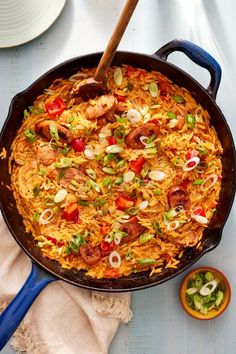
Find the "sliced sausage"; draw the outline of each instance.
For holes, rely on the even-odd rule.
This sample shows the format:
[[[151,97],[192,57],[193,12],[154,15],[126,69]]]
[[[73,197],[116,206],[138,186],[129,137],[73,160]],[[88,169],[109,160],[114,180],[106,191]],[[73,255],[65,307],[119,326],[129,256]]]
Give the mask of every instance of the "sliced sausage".
[[[58,131],[59,138],[63,140],[67,143],[70,143],[72,139],[72,135],[70,131],[59,123],[51,120],[45,120],[35,124],[35,131],[39,134],[46,138],[47,140],[51,140],[52,138],[51,134],[50,133],[50,125],[53,121],[55,123]]]
[[[159,128],[156,124],[152,123],[147,123],[143,125],[139,127],[138,127],[133,130],[126,136],[125,141],[127,146],[134,149],[140,149],[144,148],[144,145],[140,140],[141,137],[144,136],[149,138],[150,137],[154,134],[156,138],[157,137],[159,133]]]
[[[142,233],[146,231],[146,228],[139,223],[137,218],[135,217],[133,217],[126,223],[121,226],[121,231],[126,232],[128,235],[122,238],[122,239],[121,243],[125,243],[133,241],[137,239]]]
[[[93,246],[90,244],[86,244],[81,246],[80,245],[79,251],[80,249],[80,254],[85,263],[89,265],[93,265],[95,264],[100,260],[101,256],[101,252],[99,246]]]
[[[181,205],[182,206],[183,206],[185,210],[189,209],[189,197],[186,188],[181,185],[177,185],[172,187],[168,190],[167,197],[169,205],[172,208],[174,208]]]
[[[104,116],[113,111],[113,113],[114,113],[117,102],[116,98],[112,95],[111,94],[107,94],[100,97],[95,98],[93,102],[95,102],[95,104],[90,104],[86,110],[85,112],[86,118],[93,120],[93,119],[97,119]]]

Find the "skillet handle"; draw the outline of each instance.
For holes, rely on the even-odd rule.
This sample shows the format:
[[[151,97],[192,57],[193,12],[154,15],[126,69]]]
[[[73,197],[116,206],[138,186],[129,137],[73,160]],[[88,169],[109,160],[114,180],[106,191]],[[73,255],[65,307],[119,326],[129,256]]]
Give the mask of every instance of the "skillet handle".
[[[217,61],[207,52],[205,50],[191,42],[186,40],[177,39],[168,43],[162,47],[156,52],[153,54],[165,61],[166,61],[169,55],[173,52],[178,51],[182,52],[188,56],[192,61],[209,71],[211,77],[210,84],[206,90],[215,100],[221,79],[221,68]]]
[[[31,272],[28,277],[26,281],[18,293],[12,301],[0,315],[0,351],[1,351],[15,331],[24,317],[31,305],[42,290],[51,282],[57,280],[54,277],[43,272],[38,266],[33,263]]]

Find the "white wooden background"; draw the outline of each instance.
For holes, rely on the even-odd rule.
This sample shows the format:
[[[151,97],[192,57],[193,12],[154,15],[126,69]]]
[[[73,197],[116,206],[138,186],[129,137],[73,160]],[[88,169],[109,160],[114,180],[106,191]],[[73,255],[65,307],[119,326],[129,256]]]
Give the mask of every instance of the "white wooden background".
[[[219,246],[200,260],[197,265],[207,265],[219,268],[228,276],[232,287],[232,297],[231,304],[227,312],[217,319],[205,322],[194,320],[184,313],[179,304],[178,295],[179,286],[184,274],[157,287],[133,293],[132,300],[133,320],[127,325],[122,325],[112,343],[109,353],[114,354],[227,354],[236,354],[236,301],[235,297],[236,283],[236,206],[235,203],[223,233],[223,238]],[[140,0],[138,6],[120,45],[119,49],[148,54],[152,54],[164,44],[176,38],[188,39],[203,47],[217,59],[223,70],[222,82],[218,94],[217,101],[231,128],[232,133],[236,138],[236,69],[235,22],[236,4],[234,0]],[[0,122],[1,127],[7,114],[10,101],[15,94],[24,89],[43,73],[60,62],[75,56],[103,50],[113,29],[124,2],[123,0],[68,0],[60,17],[47,32],[29,43],[11,49],[0,49]],[[207,88],[209,80],[208,73],[194,64],[181,53],[170,55],[169,60],[183,68]],[[13,353],[9,345],[1,352],[5,354]]]

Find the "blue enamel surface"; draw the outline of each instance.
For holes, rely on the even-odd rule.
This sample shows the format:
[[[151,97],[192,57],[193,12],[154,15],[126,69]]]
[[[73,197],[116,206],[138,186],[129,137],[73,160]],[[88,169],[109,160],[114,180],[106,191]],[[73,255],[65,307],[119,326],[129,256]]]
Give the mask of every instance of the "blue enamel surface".
[[[180,40],[175,40],[168,43],[159,49],[155,54],[165,61],[172,52],[178,51],[182,52],[187,55],[190,59],[198,65],[208,70],[210,74],[211,78],[210,84],[207,89],[208,93],[215,99],[220,84],[221,78],[221,68],[217,61],[206,51],[197,45],[189,41],[178,39]]]
[[[28,310],[31,305],[43,289],[50,283],[57,279],[42,271],[36,264],[32,264],[32,270],[25,283],[22,287],[17,295],[2,313],[0,316],[0,350],[4,347],[21,322]]]

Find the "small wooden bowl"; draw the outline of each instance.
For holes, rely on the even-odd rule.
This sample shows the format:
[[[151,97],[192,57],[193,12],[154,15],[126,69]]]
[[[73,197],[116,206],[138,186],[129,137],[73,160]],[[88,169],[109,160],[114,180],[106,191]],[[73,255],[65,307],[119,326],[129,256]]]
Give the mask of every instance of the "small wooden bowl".
[[[181,284],[179,292],[180,303],[185,311],[187,313],[194,318],[201,320],[209,320],[217,317],[223,313],[229,305],[231,297],[231,290],[230,285],[227,279],[224,274],[220,271],[214,268],[205,266],[206,267],[200,267],[193,270],[189,273],[186,275]],[[210,310],[207,314],[203,314],[198,311],[191,308],[189,306],[186,299],[186,293],[185,293],[189,279],[199,272],[206,272],[208,271],[212,273],[212,274],[223,282],[225,286],[225,289],[224,300],[219,309],[214,309]]]

